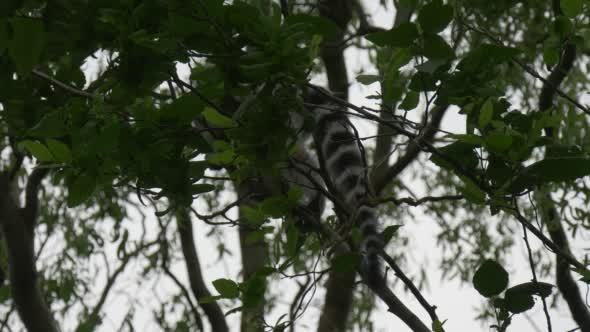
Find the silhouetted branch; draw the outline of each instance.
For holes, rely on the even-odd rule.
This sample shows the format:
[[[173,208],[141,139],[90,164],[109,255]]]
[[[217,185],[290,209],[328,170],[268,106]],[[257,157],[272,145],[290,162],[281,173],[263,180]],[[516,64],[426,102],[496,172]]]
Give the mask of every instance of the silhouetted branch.
[[[0,176],[0,200],[0,227],[3,233],[7,251],[11,292],[18,314],[29,332],[55,332],[59,330],[45,302],[38,283],[38,276],[35,264],[34,239],[34,232],[28,225],[23,215],[35,216],[34,212],[25,210],[23,214],[10,194],[11,190],[11,182],[7,175],[3,173]],[[33,202],[32,195],[37,193],[32,188],[38,189],[39,178],[33,182],[38,182],[26,186],[31,188],[28,198]]]
[[[202,273],[201,268],[194,241],[193,230],[191,219],[187,209],[178,209],[176,215],[178,232],[181,243],[182,250],[187,270],[190,286],[199,305],[203,310],[207,318],[211,325],[213,331],[218,332],[224,332],[229,331],[225,317],[221,309],[217,303],[213,301],[205,303],[200,301],[200,299],[212,296],[205,284]]]

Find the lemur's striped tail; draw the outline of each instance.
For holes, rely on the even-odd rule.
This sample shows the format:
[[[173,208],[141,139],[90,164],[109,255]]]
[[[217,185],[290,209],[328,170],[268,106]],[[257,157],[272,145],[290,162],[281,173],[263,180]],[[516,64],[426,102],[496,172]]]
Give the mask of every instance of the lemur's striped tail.
[[[361,270],[368,282],[373,283],[382,281],[382,270],[379,254],[384,245],[379,230],[378,218],[374,208],[366,204],[370,192],[368,180],[366,162],[354,128],[347,118],[341,107],[332,103],[326,103],[326,96],[316,96],[322,92],[315,91],[316,98],[307,98],[308,105],[317,105],[310,108],[315,119],[316,125],[314,132],[314,138],[319,157],[320,164],[327,177],[328,186],[335,195],[350,211],[354,220],[362,235],[360,250],[362,256],[361,265]]]

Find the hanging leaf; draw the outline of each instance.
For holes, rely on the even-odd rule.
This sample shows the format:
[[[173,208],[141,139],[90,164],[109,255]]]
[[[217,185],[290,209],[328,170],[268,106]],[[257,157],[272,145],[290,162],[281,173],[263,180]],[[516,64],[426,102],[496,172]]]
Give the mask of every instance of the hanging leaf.
[[[61,113],[58,111],[54,111],[48,113],[42,117],[40,121],[33,127],[29,129],[28,134],[35,137],[52,138],[60,137],[64,136],[66,128],[64,120]]]
[[[381,80],[381,76],[379,75],[358,75],[356,78],[358,82],[364,85],[368,85],[372,84]]]
[[[96,185],[96,178],[85,174],[79,176],[69,185],[68,190],[68,197],[67,199],[68,207],[74,207],[79,205],[86,201],[93,193],[95,189]]]
[[[510,192],[518,192],[551,182],[559,182],[570,181],[590,175],[590,158],[586,157],[561,157],[557,158],[548,158],[535,163],[523,169],[511,182],[508,186]]]
[[[331,266],[335,271],[340,272],[351,272],[356,270],[359,265],[360,261],[360,256],[356,253],[349,252],[344,254],[340,255],[334,257],[331,262]]]
[[[419,93],[415,91],[408,91],[404,99],[400,105],[399,108],[407,111],[415,109],[418,105],[419,101]]]
[[[583,4],[583,0],[561,0],[560,5],[561,9],[565,15],[571,18],[575,17],[578,15],[582,12]]]
[[[9,46],[9,53],[16,66],[21,74],[25,74],[31,71],[35,65],[39,62],[45,43],[45,34],[42,22],[42,20],[29,18],[16,18],[11,20],[13,31],[13,37]]]
[[[428,35],[424,37],[423,43],[423,55],[430,59],[450,59],[454,57],[454,51],[442,37],[438,35]]]
[[[518,292],[527,294],[532,295],[537,295],[541,297],[545,298],[551,295],[552,291],[555,286],[551,284],[543,282],[530,282],[526,282],[509,288],[506,292]]]
[[[193,184],[191,187],[191,193],[194,195],[196,195],[209,192],[215,190],[215,186],[211,184],[204,183],[200,183],[198,184]]]
[[[46,139],[46,143],[49,149],[55,160],[59,162],[68,163],[72,161],[72,154],[70,148],[65,144],[59,141],[52,139]]]
[[[534,306],[534,301],[533,297],[529,294],[524,292],[514,291],[512,289],[508,289],[505,295],[504,302],[506,309],[513,313],[521,313],[526,311],[530,309]]]
[[[478,124],[481,129],[484,129],[489,123],[492,119],[493,118],[494,110],[492,100],[488,99],[481,108],[478,120]]]
[[[422,30],[427,33],[435,34],[444,30],[453,19],[453,7],[449,5],[443,5],[442,1],[432,1],[424,6],[418,13],[418,21]]]
[[[372,42],[378,46],[383,46],[398,47],[402,48],[411,46],[418,37],[419,35],[417,27],[414,23],[404,23],[388,31],[377,32],[369,34],[365,38]]]
[[[239,288],[238,284],[233,281],[229,279],[225,279],[221,278],[214,281],[213,280],[213,285],[215,288],[223,298],[229,298],[227,299],[236,298],[239,296]]]
[[[51,153],[46,146],[36,141],[26,140],[18,144],[21,148],[26,150],[34,156],[38,161],[43,162],[49,162],[54,161],[54,157]]]
[[[389,242],[397,232],[398,230],[402,225],[392,225],[385,228],[382,233],[382,236],[384,244],[390,243]]]
[[[475,288],[479,293],[485,297],[491,297],[499,294],[508,286],[508,273],[500,264],[492,260],[486,260],[477,270],[472,280]]]

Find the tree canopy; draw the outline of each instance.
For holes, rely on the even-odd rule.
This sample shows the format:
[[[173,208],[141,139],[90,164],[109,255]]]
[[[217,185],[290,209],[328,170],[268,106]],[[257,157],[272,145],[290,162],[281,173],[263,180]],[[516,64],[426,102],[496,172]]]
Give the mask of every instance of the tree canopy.
[[[590,332],[590,313],[585,295],[590,279],[584,244],[590,228],[590,129],[584,95],[589,88],[590,2],[585,0],[520,1],[444,0],[242,0],[4,0],[0,2],[0,331],[134,331],[140,329],[170,331],[367,331],[400,323],[412,331],[450,331],[454,324],[430,298],[451,282],[469,288],[481,305],[465,321],[479,320],[483,330],[508,331],[534,311],[529,330]],[[365,200],[377,209],[386,246],[382,253],[388,285],[382,288],[367,287],[358,273],[360,230],[346,221],[330,187],[314,182],[328,202],[321,218],[314,218],[311,229],[301,227],[297,208],[306,188],[283,182],[298,145],[312,155],[315,145],[306,138],[313,124],[304,92],[320,85],[324,101],[346,113],[356,129],[355,139],[362,150],[373,194]],[[472,307],[458,299],[453,309],[471,313]],[[427,265],[417,253],[426,248],[434,260]],[[299,127],[292,123],[294,113],[305,119]],[[556,319],[566,311],[569,320]]]

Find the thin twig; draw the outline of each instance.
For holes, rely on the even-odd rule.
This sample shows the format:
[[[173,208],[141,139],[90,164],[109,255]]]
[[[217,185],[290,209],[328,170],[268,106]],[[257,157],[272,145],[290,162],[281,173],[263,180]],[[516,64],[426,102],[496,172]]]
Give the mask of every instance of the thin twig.
[[[535,268],[535,264],[533,259],[533,255],[528,238],[528,233],[526,228],[524,224],[522,224],[523,232],[523,237],[527,250],[528,254],[528,258],[531,271],[534,285],[539,289],[538,279],[537,278]],[[547,326],[549,332],[552,332],[552,328],[551,319],[547,307],[546,301],[544,296],[541,296],[543,306],[543,310],[546,318]]]

